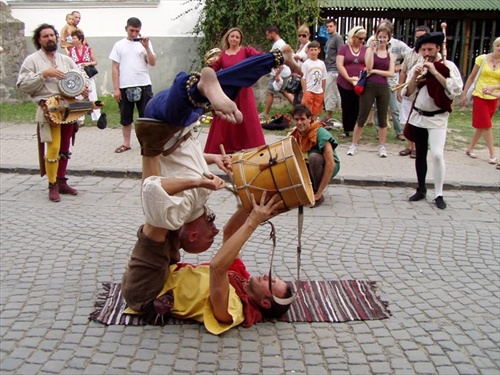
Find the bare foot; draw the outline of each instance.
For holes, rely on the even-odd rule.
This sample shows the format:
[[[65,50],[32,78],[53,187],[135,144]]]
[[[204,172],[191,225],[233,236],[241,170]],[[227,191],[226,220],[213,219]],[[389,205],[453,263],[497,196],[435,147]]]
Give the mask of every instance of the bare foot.
[[[241,123],[243,119],[243,115],[238,109],[236,105],[223,91],[220,85],[214,70],[208,67],[206,67],[201,70],[201,76],[198,85],[199,92],[209,100],[213,109],[218,116],[227,121],[233,123]]]
[[[295,61],[293,57],[294,52],[292,48],[288,45],[286,45],[282,47],[281,51],[283,55],[284,59],[284,64],[290,67],[292,70],[300,75],[302,75],[302,71],[300,67]]]

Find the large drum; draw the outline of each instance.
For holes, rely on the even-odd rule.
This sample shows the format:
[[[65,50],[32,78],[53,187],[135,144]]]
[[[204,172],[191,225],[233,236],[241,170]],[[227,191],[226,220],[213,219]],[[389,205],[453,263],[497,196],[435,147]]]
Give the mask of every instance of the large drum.
[[[308,206],[314,204],[314,194],[310,178],[304,158],[295,138],[289,137],[278,142],[255,149],[233,154],[232,160],[235,189],[244,207],[248,212],[252,210],[251,196],[252,192],[258,204],[264,191],[279,194],[283,201],[282,210],[288,210],[300,206]]]

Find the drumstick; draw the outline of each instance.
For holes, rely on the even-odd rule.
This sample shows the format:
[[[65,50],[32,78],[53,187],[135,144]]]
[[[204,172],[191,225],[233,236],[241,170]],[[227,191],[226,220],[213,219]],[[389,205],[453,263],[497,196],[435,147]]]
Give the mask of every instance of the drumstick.
[[[237,202],[238,208],[242,206],[241,200],[239,199],[238,198],[238,194],[235,187],[234,178],[232,170],[228,168],[228,176],[230,180],[232,187],[230,187],[226,185],[226,189],[232,192],[237,198]],[[227,155],[223,144],[220,144],[219,149],[220,147],[221,154],[222,156],[226,156]]]
[[[221,152],[221,153],[223,157],[227,155],[225,151],[224,145],[222,144],[221,143],[219,147]],[[233,175],[232,171],[228,168],[228,175],[230,179],[232,184],[234,185],[234,182]]]

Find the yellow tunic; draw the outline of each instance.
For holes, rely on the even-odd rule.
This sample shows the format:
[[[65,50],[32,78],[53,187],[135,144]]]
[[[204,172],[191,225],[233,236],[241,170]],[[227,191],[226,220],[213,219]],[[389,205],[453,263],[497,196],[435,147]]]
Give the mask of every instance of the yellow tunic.
[[[225,324],[218,322],[214,316],[212,305],[209,296],[209,265],[196,266],[188,265],[184,267],[177,269],[177,264],[170,267],[170,274],[159,296],[169,292],[174,298],[174,302],[171,311],[172,317],[183,319],[193,319],[204,324],[205,328],[211,333],[217,335],[222,333],[244,322],[243,305],[234,288],[230,284],[230,290],[228,312],[233,318],[232,324]],[[133,310],[127,308],[124,313],[135,314]]]

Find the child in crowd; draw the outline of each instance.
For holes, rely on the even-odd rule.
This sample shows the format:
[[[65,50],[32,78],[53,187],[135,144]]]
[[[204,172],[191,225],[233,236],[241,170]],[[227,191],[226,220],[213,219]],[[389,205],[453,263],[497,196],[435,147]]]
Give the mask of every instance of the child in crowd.
[[[301,103],[310,109],[313,120],[317,120],[318,116],[323,110],[323,104],[327,72],[326,67],[324,62],[318,58],[321,51],[321,47],[320,43],[316,41],[312,41],[307,47],[307,52],[308,58],[301,66],[303,76],[301,80],[302,89],[304,94]]]
[[[62,49],[63,47],[68,55],[68,48],[73,47],[73,43],[71,33],[78,29],[75,25],[75,21],[74,17],[71,13],[66,15],[66,25],[61,29],[60,44],[60,45]]]

